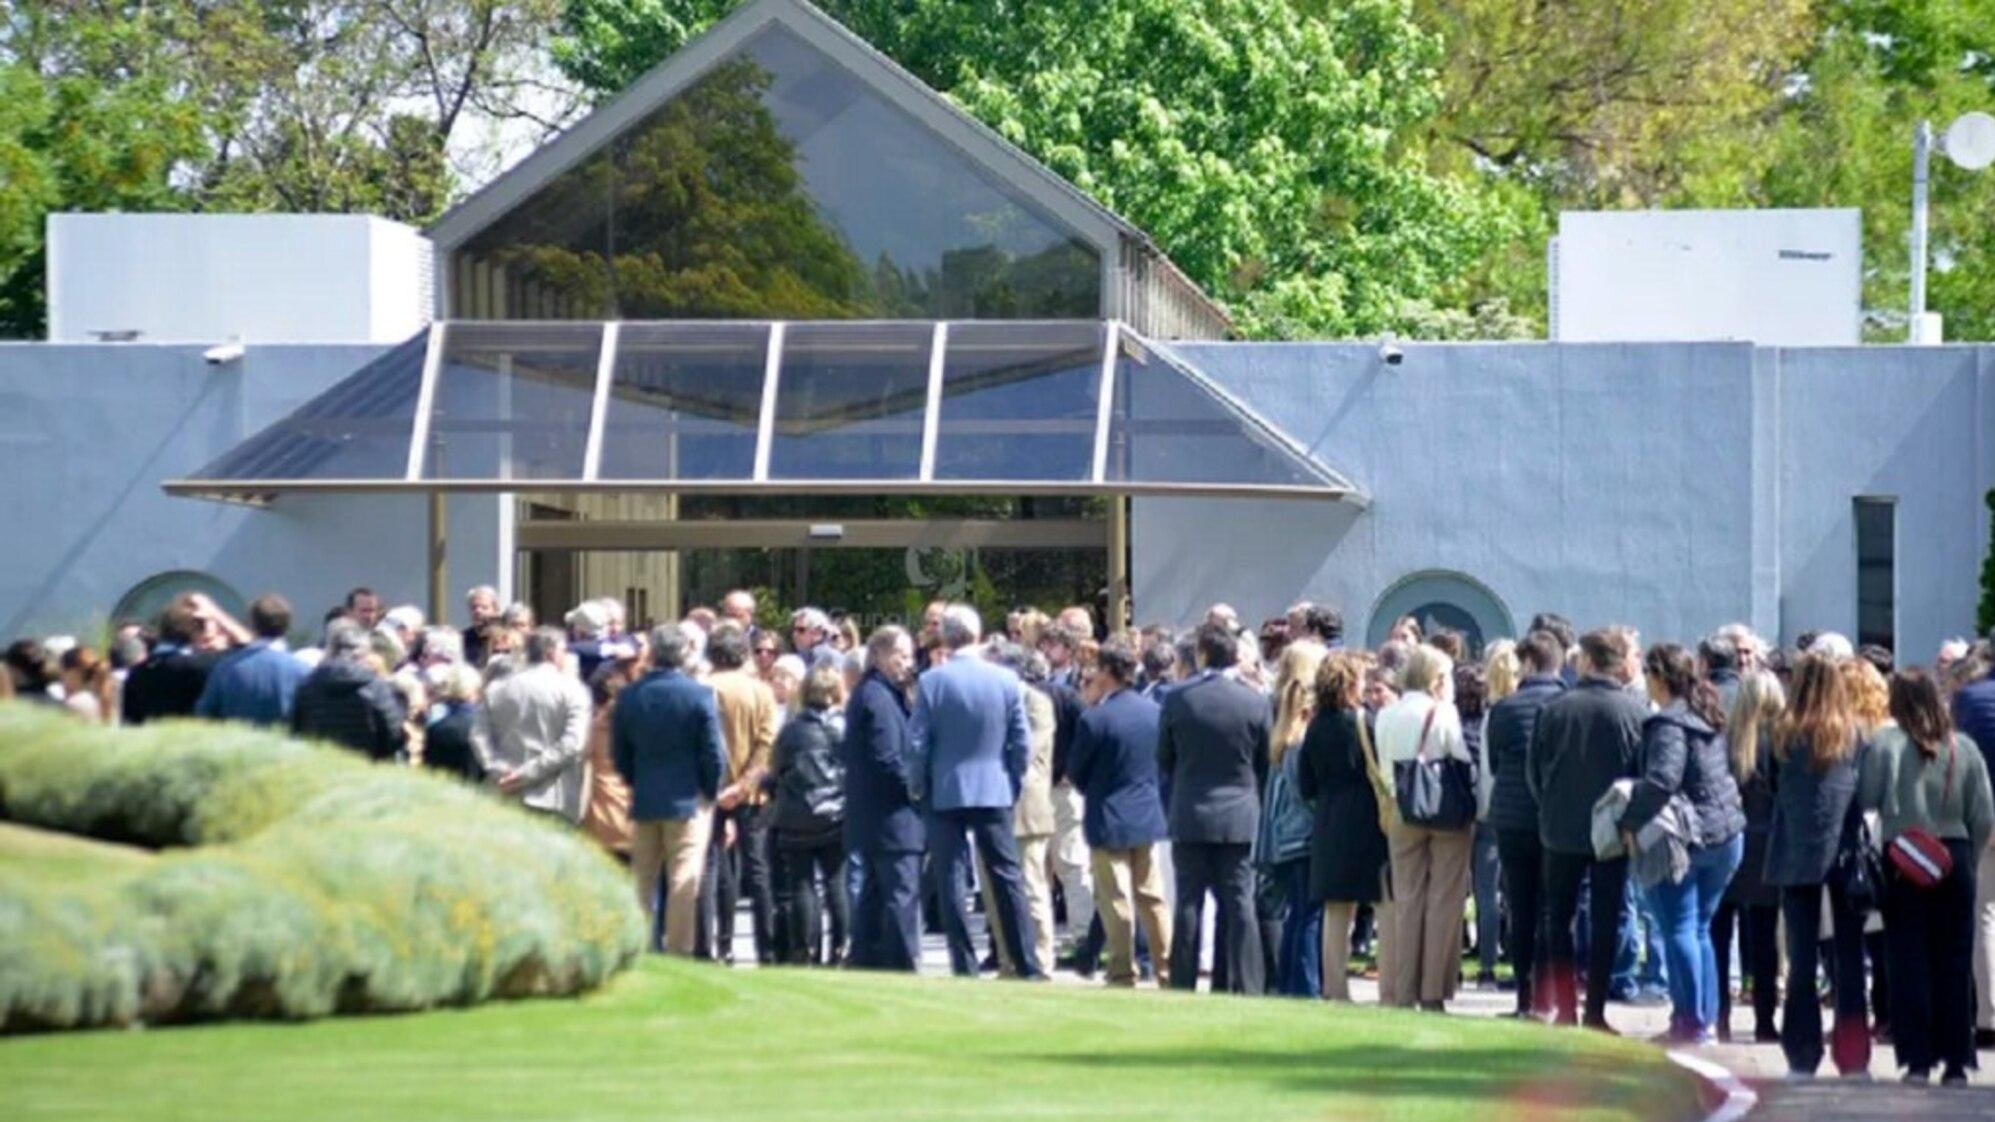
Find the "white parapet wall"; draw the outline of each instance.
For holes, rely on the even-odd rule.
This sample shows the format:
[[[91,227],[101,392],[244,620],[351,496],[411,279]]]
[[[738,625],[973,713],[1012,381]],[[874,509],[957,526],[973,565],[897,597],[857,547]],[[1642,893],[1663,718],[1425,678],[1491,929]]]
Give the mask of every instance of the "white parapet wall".
[[[196,214],[70,214],[51,215],[47,231],[49,340],[53,342],[139,341],[153,343],[379,343],[405,340],[428,321],[431,309],[431,245],[419,230],[368,215]]]

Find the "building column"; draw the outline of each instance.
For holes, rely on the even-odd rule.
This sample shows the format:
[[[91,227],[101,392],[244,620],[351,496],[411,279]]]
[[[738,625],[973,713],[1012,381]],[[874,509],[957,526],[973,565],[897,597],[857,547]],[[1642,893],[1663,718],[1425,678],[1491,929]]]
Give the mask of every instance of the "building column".
[[[1111,635],[1129,627],[1133,606],[1130,601],[1129,564],[1129,500],[1127,496],[1115,495],[1109,499],[1108,583],[1108,602],[1105,625]]]
[[[428,493],[428,612],[431,623],[438,625],[444,624],[449,600],[447,586],[447,513],[446,496],[441,490]]]

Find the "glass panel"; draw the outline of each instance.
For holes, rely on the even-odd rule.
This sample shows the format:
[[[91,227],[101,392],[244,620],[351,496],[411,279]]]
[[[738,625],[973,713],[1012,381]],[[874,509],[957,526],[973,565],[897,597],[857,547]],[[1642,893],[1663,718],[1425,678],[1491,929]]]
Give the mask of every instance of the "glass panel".
[[[1331,482],[1310,463],[1255,426],[1133,336],[1124,331],[1114,389],[1105,480],[1111,483],[1188,483],[1322,487]]]
[[[770,457],[771,479],[912,479],[918,476],[933,328],[927,324],[789,324],[785,336]]]
[[[1895,644],[1895,503],[1891,499],[1859,498],[1854,500],[1857,564],[1857,642],[1893,648]]]
[[[554,180],[464,245],[453,264],[454,315],[480,318],[983,318],[1098,318],[1103,314],[1099,255],[1065,227],[794,33],[771,25],[599,152]]]
[[[934,478],[938,480],[1090,480],[1105,328],[1097,323],[992,324],[961,323],[950,325],[938,424]]]
[[[453,323],[446,328],[444,360],[438,371],[424,467],[426,479],[581,479],[603,327],[599,324],[505,324]]]
[[[767,324],[629,324],[622,325],[605,420],[599,479],[653,479],[749,480],[753,475],[769,330]]]
[[[374,360],[280,421],[268,427],[189,477],[198,479],[353,480],[402,479],[405,475],[428,337],[427,330]]]

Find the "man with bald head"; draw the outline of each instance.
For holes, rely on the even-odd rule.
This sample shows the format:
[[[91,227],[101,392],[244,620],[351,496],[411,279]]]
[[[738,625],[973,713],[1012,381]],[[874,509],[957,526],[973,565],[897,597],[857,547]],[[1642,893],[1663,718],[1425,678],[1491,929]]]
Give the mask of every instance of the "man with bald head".
[[[721,602],[721,616],[739,625],[746,633],[751,634],[755,631],[756,601],[752,593],[740,588],[726,593]]]

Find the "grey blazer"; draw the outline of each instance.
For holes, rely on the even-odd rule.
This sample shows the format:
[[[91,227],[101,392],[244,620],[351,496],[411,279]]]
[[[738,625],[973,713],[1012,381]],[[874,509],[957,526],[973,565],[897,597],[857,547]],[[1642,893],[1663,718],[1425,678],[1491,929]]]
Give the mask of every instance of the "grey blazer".
[[[579,821],[588,788],[586,750],[590,721],[591,701],[586,687],[578,680],[552,664],[537,664],[490,684],[474,730],[474,744],[492,782],[514,769],[522,772],[528,783],[520,795],[523,804]]]
[[[1773,775],[1774,807],[1765,865],[1765,883],[1771,887],[1803,886],[1823,883],[1831,868],[1848,820],[1856,789],[1863,750],[1819,773],[1810,765],[1807,745],[1796,744],[1784,760],[1779,761]]]

